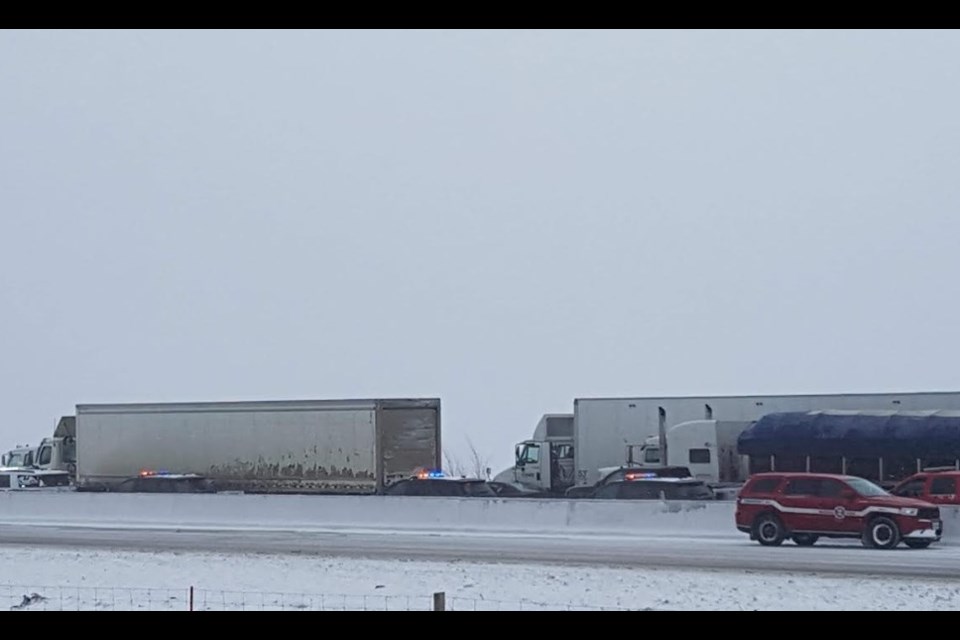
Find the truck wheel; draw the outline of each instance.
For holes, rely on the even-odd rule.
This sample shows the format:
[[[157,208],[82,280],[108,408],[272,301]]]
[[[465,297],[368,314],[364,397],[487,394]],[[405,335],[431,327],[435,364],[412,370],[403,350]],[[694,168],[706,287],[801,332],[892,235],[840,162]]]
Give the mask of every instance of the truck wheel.
[[[884,549],[893,549],[898,545],[901,539],[900,533],[897,524],[892,520],[884,516],[879,516],[869,521],[862,535],[862,542],[867,548]]]
[[[819,536],[814,534],[795,534],[791,537],[794,543],[799,546],[813,546],[818,540]]]
[[[932,541],[930,540],[904,540],[904,544],[908,547],[912,549],[923,549],[927,548],[931,545]]]
[[[779,546],[784,540],[786,536],[786,532],[782,523],[778,517],[772,514],[763,514],[756,519],[753,529],[754,538],[763,546]]]

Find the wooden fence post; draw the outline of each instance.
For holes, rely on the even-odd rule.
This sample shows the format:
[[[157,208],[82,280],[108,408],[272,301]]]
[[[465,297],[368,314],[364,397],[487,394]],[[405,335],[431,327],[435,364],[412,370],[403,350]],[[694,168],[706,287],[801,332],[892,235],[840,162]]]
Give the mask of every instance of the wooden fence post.
[[[437,592],[433,594],[433,611],[445,611],[445,592]]]
[[[194,611],[194,587],[191,585],[189,588],[189,611]]]

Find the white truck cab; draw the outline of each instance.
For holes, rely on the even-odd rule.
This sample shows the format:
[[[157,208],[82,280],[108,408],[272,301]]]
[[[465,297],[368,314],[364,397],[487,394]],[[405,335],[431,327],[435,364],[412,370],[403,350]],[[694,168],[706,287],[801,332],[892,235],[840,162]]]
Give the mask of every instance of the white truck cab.
[[[737,437],[752,423],[744,421],[692,420],[675,425],[666,431],[667,459],[662,461],[660,436],[649,437],[642,445],[629,445],[627,449],[627,463],[639,467],[682,466],[689,468],[694,477],[711,484],[739,484],[748,476],[746,458],[737,453]]]
[[[23,445],[18,445],[17,447],[0,456],[0,466],[4,467],[19,468],[29,468],[33,466],[35,460],[36,452],[36,448]]]

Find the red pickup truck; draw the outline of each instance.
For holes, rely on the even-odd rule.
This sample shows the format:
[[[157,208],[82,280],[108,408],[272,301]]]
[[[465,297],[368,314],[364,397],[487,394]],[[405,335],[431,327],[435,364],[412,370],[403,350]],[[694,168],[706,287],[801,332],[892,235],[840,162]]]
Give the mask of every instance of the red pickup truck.
[[[952,469],[944,471],[927,471],[913,475],[901,482],[890,492],[895,496],[917,498],[934,504],[951,505],[960,505],[960,492],[957,491],[960,484],[960,471]]]

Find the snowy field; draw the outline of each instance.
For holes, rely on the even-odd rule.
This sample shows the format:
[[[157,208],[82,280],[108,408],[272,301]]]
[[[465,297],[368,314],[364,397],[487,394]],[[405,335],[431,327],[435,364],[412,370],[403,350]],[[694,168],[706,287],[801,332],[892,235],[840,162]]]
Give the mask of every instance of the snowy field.
[[[115,610],[186,610],[189,606],[189,587],[193,585],[195,610],[249,609],[330,610],[398,610],[429,609],[434,591],[445,591],[448,610],[622,609],[652,610],[960,610],[960,581],[783,574],[742,571],[716,571],[482,563],[382,560],[287,555],[156,552],[79,551],[5,546],[0,549],[0,603],[3,611],[23,605],[22,610],[96,609]]]

